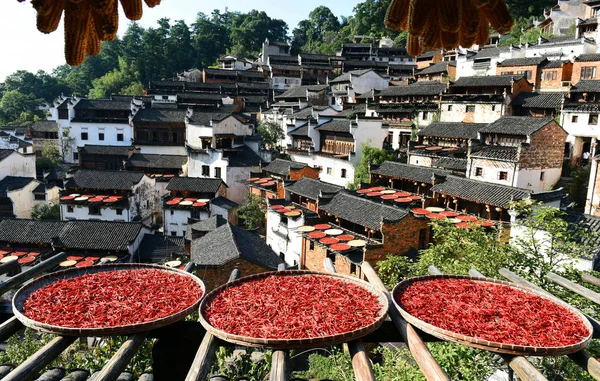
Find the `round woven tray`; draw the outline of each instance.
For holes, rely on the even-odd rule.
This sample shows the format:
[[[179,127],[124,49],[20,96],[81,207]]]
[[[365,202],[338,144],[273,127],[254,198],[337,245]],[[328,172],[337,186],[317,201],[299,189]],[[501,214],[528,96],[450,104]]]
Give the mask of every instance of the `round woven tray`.
[[[30,294],[45,286],[60,280],[74,278],[83,275],[104,272],[143,269],[153,269],[186,276],[191,278],[200,285],[204,296],[205,292],[205,285],[200,279],[189,273],[180,270],[157,265],[143,264],[109,264],[83,268],[74,268],[45,275],[22,287],[14,295],[12,304],[15,317],[26,326],[42,332],[71,336],[111,336],[124,335],[156,329],[176,322],[196,311],[202,298],[189,307],[168,317],[144,323],[102,328],[74,328],[58,326],[43,323],[27,318],[23,313],[23,305]]]
[[[248,276],[222,286],[212,291],[205,297],[200,305],[200,322],[208,332],[227,342],[240,345],[260,348],[279,349],[298,349],[311,348],[339,344],[366,336],[379,328],[386,318],[388,310],[388,301],[385,294],[370,284],[366,282],[353,277],[343,275],[304,270],[288,270],[275,273],[265,273]],[[265,278],[272,275],[287,276],[299,276],[314,275],[332,278],[352,283],[365,289],[377,296],[382,307],[375,322],[363,328],[337,335],[300,339],[273,339],[250,337],[231,334],[213,327],[204,317],[206,305],[216,297],[221,292],[227,289],[249,281]]]
[[[424,276],[408,279],[398,284],[392,291],[393,299],[395,305],[404,319],[409,323],[423,331],[443,340],[481,349],[487,350],[492,352],[499,353],[523,356],[560,356],[570,354],[578,351],[588,346],[591,341],[593,333],[593,328],[585,316],[578,310],[566,303],[558,299],[538,292],[529,288],[523,287],[509,282],[488,278],[484,278],[456,275],[435,275],[431,276]],[[583,340],[575,345],[556,347],[544,347],[522,346],[490,341],[473,337],[466,336],[462,334],[442,329],[427,323],[413,316],[402,308],[396,300],[396,295],[403,290],[415,283],[434,279],[465,279],[480,282],[484,282],[509,286],[551,301],[566,308],[572,312],[582,321],[589,331],[589,335]]]

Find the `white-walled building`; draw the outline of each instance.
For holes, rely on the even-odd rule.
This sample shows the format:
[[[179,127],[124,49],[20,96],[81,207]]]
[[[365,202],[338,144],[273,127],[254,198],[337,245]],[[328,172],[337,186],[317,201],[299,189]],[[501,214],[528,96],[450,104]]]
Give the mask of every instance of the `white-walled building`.
[[[371,93],[374,90],[382,90],[389,87],[389,78],[383,77],[371,69],[367,69],[365,70],[356,70],[348,72],[330,81],[329,82],[335,101],[335,105],[341,109],[343,109],[343,105],[349,103],[358,103],[356,97],[367,93]]]
[[[23,154],[11,149],[0,149],[0,180],[7,176],[25,177],[36,178],[36,158],[34,154]]]
[[[565,155],[575,161],[580,160],[585,152],[591,153],[591,147],[592,141],[600,136],[599,116],[600,114],[600,80],[583,80],[570,87],[569,98],[565,103],[561,115],[561,124],[568,134],[565,150]]]
[[[154,180],[148,177],[142,172],[118,171],[100,171],[79,169],[66,183],[60,199],[62,220],[82,220],[121,221],[126,222],[141,221],[149,225],[155,224],[159,208],[159,199]]]
[[[33,192],[41,183],[34,178],[29,177],[5,176],[0,182],[0,217],[17,218],[31,218],[31,214],[33,207],[37,204]]]

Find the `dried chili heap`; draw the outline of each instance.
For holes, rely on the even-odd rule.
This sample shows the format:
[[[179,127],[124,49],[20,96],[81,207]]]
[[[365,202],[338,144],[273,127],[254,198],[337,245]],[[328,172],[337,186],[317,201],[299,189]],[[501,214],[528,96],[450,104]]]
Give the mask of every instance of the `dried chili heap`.
[[[568,309],[549,300],[509,286],[485,282],[460,279],[438,279],[415,282],[400,293],[394,296],[399,305],[413,316],[434,326],[453,332],[490,341],[523,346],[544,347],[557,347],[573,345],[579,343],[589,335],[589,331],[580,318]]]
[[[364,328],[377,320],[381,306],[376,295],[358,285],[331,277],[310,275],[296,276],[273,275],[263,279],[247,281],[225,289],[206,305],[204,316],[213,327],[232,334],[255,338],[280,339],[302,339],[336,335]]]
[[[203,292],[200,285],[191,278],[186,276],[161,270],[143,269],[101,272],[58,281],[39,289],[31,294],[24,304],[24,315],[35,321],[62,327],[77,328],[102,328],[138,324],[153,321],[173,315],[195,304],[202,296]]]

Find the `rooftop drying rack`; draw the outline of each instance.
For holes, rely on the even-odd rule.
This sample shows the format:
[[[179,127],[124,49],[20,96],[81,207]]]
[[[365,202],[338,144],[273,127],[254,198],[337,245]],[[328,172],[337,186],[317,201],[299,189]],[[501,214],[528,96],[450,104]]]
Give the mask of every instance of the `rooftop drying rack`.
[[[370,264],[365,261],[362,266],[362,272],[367,281],[380,288],[385,292],[390,305],[389,314],[390,320],[372,334],[360,340],[355,340],[344,344],[349,350],[355,375],[357,381],[374,381],[375,379],[370,361],[363,342],[401,341],[405,343],[427,380],[450,380],[429,351],[425,343],[439,340],[414,328],[403,319],[394,304],[389,293]],[[51,341],[4,377],[2,381],[23,381],[35,379],[42,370],[79,338],[58,336]],[[92,376],[94,381],[115,381],[126,369],[130,361],[140,348],[146,338],[153,337],[153,331],[131,335],[110,360],[104,365],[103,369]],[[186,377],[186,381],[206,381],[219,346],[232,346],[206,332]],[[0,274],[20,272],[0,284],[0,295],[20,286],[36,276],[54,268],[67,257],[67,253],[60,253],[21,273],[19,267],[15,272],[16,263],[0,264]],[[513,371],[521,380],[532,381],[547,380],[524,356],[502,356],[508,366],[512,377]],[[270,381],[289,381],[289,353],[285,351],[273,351]],[[547,279],[592,301],[600,305],[600,294],[565,279],[551,272]],[[596,380],[600,380],[600,363],[583,350],[568,356],[574,362],[585,370]],[[0,341],[4,341],[25,327],[13,316],[0,325]],[[534,289],[545,294],[551,295],[506,269],[501,269],[500,274],[511,282]],[[587,317],[594,328],[594,338],[600,338],[600,323],[591,317]],[[329,272],[335,272],[335,267],[330,259],[324,259],[324,269]],[[600,279],[585,274],[582,280],[600,286]],[[239,278],[240,272],[235,269],[230,276],[229,282]],[[431,275],[442,274],[438,269],[432,266],[429,270]],[[469,274],[476,277],[485,277],[474,268]],[[189,263],[184,270],[191,272],[194,268],[194,263]]]

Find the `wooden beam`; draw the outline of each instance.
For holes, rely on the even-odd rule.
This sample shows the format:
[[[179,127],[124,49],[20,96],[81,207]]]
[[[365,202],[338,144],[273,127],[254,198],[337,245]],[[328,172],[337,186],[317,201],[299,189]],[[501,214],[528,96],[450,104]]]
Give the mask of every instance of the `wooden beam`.
[[[26,327],[15,317],[14,316],[0,325],[0,342],[4,342],[6,340],[11,336],[15,334],[22,329]]]
[[[131,335],[113,356],[94,379],[94,381],[116,381],[124,370],[126,369],[134,355],[136,354],[146,339],[148,333],[144,333]]]
[[[367,262],[363,262],[362,267],[363,273],[370,283],[384,292],[388,300],[389,306],[389,315],[392,321],[400,333],[403,340],[407,345],[415,360],[419,366],[422,372],[428,381],[446,380],[450,381],[448,377],[436,361],[429,351],[426,345],[413,327],[404,320],[396,308],[389,292],[371,265]]]
[[[37,377],[39,372],[52,362],[65,350],[74,342],[79,338],[75,337],[58,336],[51,341],[32,355],[24,362],[2,379],[2,381],[28,381]]]
[[[288,380],[289,376],[289,355],[288,351],[277,350],[273,352],[272,357],[271,371],[269,380],[272,381]]]
[[[582,279],[587,282],[600,287],[600,279],[597,278],[589,274],[582,274]]]
[[[469,271],[469,275],[473,277],[476,277],[485,278],[485,275],[484,275],[477,270],[475,269],[470,269]]]
[[[600,294],[578,284],[568,280],[563,277],[551,272],[545,277],[555,283],[576,293],[595,303],[600,304]]]
[[[219,340],[213,335],[207,332],[202,341],[187,375],[185,381],[203,381],[208,378],[208,374],[216,356],[217,345]],[[230,275],[228,282],[232,282],[240,277],[240,272],[238,269],[234,269]]]
[[[0,295],[4,294],[7,291],[20,285],[38,275],[54,267],[58,264],[66,259],[68,253],[62,252],[38,264],[30,269],[26,271],[16,275],[1,283],[0,284]]]
[[[442,273],[437,267],[432,265],[428,267],[428,271],[430,275],[442,275]]]

